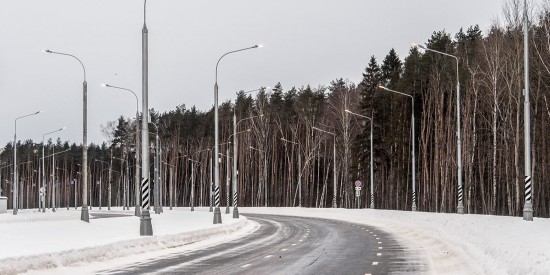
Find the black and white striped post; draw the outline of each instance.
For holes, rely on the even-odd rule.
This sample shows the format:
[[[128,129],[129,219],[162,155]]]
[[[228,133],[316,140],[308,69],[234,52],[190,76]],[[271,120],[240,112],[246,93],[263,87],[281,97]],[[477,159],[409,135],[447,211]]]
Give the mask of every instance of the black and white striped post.
[[[149,194],[149,151],[149,137],[148,120],[149,116],[148,111],[148,32],[145,21],[145,16],[146,0],[144,2],[144,23],[142,31],[142,172],[141,189],[142,193],[140,226],[140,236],[152,236],[153,232],[150,214],[149,211],[150,207]]]
[[[525,141],[524,145],[525,165],[525,202],[523,212],[523,220],[528,221],[533,221],[532,187],[532,179],[531,152],[530,121],[530,110],[529,87],[529,66],[528,35],[529,27],[528,23],[527,2],[528,1],[524,0],[524,71],[525,75],[524,80],[524,135]]]

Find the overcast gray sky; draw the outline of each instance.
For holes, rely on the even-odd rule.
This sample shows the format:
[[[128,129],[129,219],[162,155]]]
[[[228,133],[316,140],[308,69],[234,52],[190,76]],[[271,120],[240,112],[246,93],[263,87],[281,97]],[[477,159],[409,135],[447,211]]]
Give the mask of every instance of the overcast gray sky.
[[[407,55],[411,42],[425,43],[433,31],[444,29],[454,35],[459,29],[479,24],[482,30],[487,30],[493,19],[500,16],[504,0],[390,0],[380,1],[358,0],[213,0],[209,1],[149,0],[147,22],[149,30],[150,66],[149,107],[162,111],[173,110],[179,103],[205,111],[213,106],[213,86],[216,60],[225,52],[261,43],[266,47],[228,56],[222,61],[219,68],[220,101],[233,99],[236,91],[271,86],[280,81],[285,89],[309,84],[316,88],[340,77],[357,83],[372,54],[380,60],[394,47],[402,59]],[[0,145],[13,140],[15,118],[39,110],[44,113],[18,121],[18,139],[40,141],[44,133],[66,126],[66,130],[58,134],[62,140],[82,141],[82,68],[73,58],[41,53],[44,48],[74,54],[86,65],[88,84],[88,142],[99,143],[105,140],[99,126],[122,115],[134,117],[136,101],[130,93],[103,88],[99,84],[106,82],[134,90],[141,100],[141,37],[143,1],[134,0],[0,0]]]

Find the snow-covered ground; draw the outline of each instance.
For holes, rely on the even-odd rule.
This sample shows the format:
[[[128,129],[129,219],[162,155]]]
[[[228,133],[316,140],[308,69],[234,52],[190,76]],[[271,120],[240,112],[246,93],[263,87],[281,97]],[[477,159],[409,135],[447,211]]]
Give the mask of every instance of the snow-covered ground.
[[[47,272],[42,268],[49,268],[49,274],[90,274],[102,269],[142,261],[153,257],[162,257],[168,254],[202,248],[239,237],[254,229],[254,225],[243,218],[235,220],[222,213],[223,225],[212,226],[212,215],[207,208],[199,208],[193,213],[187,208],[177,208],[172,211],[166,210],[160,215],[152,215],[155,237],[139,237],[139,218],[133,217],[94,219],[88,224],[79,221],[80,212],[62,210],[55,213],[31,213],[22,210],[16,218],[10,214],[0,214],[0,274],[29,271],[43,269],[33,274]],[[425,258],[432,274],[550,274],[550,220],[535,218],[533,222],[525,222],[519,217],[446,214],[415,212],[359,209],[263,208],[239,208],[242,216],[251,213],[286,215],[335,219],[374,226],[392,234],[406,247]],[[124,211],[119,209],[110,212],[132,214],[132,210]]]
[[[56,212],[38,213],[36,209],[32,210],[20,210],[15,217],[11,212],[0,215],[0,274],[12,274],[35,270],[85,263],[105,261],[114,258],[170,248],[177,247],[211,238],[234,234],[246,226],[247,218],[234,219],[228,215],[222,214],[223,224],[219,225],[213,225],[213,215],[206,207],[193,212],[186,208],[176,208],[170,212],[166,207],[163,214],[156,215],[152,211],[153,237],[141,237],[139,234],[140,218],[133,216],[133,209],[124,211],[120,208],[116,208],[110,211],[104,209],[100,211],[95,208],[91,213],[90,224],[80,221],[80,210],[72,210],[60,209]],[[114,217],[94,219],[93,213],[116,214],[120,217]]]
[[[523,221],[521,217],[512,217],[481,215],[466,215],[382,210],[354,209],[261,208],[240,208],[241,214],[252,213],[273,214],[334,219],[375,226],[387,232],[391,233],[406,246],[415,251],[421,252],[429,262],[432,274],[550,274],[550,219],[534,218],[533,222]]]

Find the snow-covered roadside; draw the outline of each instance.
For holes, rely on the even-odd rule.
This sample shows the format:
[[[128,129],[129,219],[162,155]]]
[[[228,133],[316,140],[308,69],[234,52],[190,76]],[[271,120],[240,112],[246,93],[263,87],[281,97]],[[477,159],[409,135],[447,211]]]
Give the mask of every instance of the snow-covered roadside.
[[[535,218],[533,222],[525,222],[519,217],[511,217],[480,215],[465,215],[434,213],[380,210],[360,209],[326,209],[304,208],[240,208],[240,212],[246,217],[246,213],[271,214],[333,219],[374,226],[392,234],[401,242],[413,250],[421,250],[428,261],[431,273],[436,274],[548,274],[550,269],[550,235],[548,231],[550,227],[550,220],[546,219]]]
[[[247,218],[234,219],[223,216],[223,225],[212,225],[212,214],[206,209],[199,209],[191,213],[188,208],[171,210],[165,210],[163,214],[158,215],[152,214],[154,237],[139,237],[139,218],[133,216],[96,219],[91,219],[89,224],[79,221],[80,212],[75,210],[65,210],[61,209],[56,213],[38,213],[31,211],[20,211],[17,216],[6,214],[0,215],[0,274],[13,274],[33,270],[52,268],[63,266],[68,266],[78,263],[110,260],[114,258],[180,246],[216,237],[234,234],[245,227],[247,223]],[[110,210],[99,211],[95,210],[90,213],[105,213],[132,214],[132,211]]]

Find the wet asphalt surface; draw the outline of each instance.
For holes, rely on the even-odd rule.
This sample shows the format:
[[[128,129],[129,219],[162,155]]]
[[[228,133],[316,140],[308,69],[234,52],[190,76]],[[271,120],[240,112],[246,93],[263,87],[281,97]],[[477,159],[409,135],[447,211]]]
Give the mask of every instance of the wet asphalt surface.
[[[341,221],[311,218],[270,215],[242,214],[250,219],[258,223],[259,227],[254,231],[237,239],[205,248],[200,250],[169,254],[161,259],[153,259],[111,270],[103,270],[97,274],[418,274],[427,273],[427,266],[417,254],[400,245],[391,235],[373,227]]]

